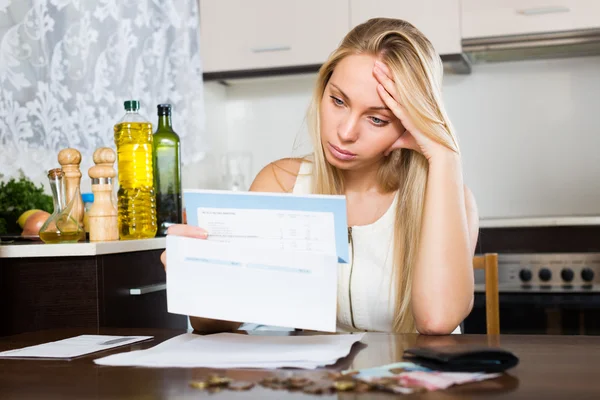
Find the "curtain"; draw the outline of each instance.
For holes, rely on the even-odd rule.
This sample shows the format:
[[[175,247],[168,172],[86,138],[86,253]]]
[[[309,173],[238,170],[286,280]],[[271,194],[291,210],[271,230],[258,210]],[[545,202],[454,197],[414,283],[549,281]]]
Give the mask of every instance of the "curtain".
[[[88,177],[87,170],[93,164],[92,155],[96,147],[107,146],[114,148],[113,126],[124,115],[123,100],[138,99],[141,103],[141,114],[156,126],[156,104],[171,102],[174,128],[181,138],[183,164],[202,159],[205,150],[202,135],[204,124],[203,86],[199,44],[198,4],[196,0],[0,0],[0,172],[5,178],[19,175],[20,171],[36,182],[46,182],[45,174],[48,169],[58,167],[57,154],[62,148],[73,147],[83,153],[81,167],[84,180]]]

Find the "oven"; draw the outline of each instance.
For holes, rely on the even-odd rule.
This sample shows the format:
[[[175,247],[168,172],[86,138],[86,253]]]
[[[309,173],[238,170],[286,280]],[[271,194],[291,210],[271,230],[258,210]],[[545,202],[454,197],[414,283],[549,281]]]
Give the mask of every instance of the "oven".
[[[600,335],[600,252],[584,252],[582,253],[543,253],[499,254],[500,329],[502,334],[545,334],[568,335]],[[486,333],[485,316],[485,301],[484,272],[477,270],[475,274],[475,298],[473,311],[463,323],[464,333]]]

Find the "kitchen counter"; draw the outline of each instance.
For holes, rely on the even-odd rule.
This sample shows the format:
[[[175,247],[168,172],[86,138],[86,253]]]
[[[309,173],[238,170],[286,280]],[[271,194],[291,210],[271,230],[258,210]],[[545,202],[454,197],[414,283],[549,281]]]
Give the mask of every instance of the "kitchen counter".
[[[480,228],[516,228],[539,227],[573,226],[600,226],[600,216],[566,216],[562,217],[541,217],[519,218],[485,218],[480,219],[479,224]]]
[[[98,329],[102,327],[140,328],[187,328],[187,316],[171,314],[167,311],[165,270],[159,258],[166,245],[166,238],[160,238],[106,242],[55,244],[32,243],[23,241],[0,245],[0,336],[57,328],[83,328]]]
[[[4,244],[0,245],[0,258],[61,257],[88,256],[92,256],[133,252],[164,249],[166,245],[166,237],[135,240],[130,240],[103,242],[85,242],[58,244],[46,244],[39,242],[32,243]]]

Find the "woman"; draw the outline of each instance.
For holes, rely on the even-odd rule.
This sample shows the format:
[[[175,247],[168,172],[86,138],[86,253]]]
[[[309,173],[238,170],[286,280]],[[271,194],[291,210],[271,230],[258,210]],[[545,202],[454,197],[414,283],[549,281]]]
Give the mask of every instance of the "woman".
[[[315,152],[309,159],[283,159],[270,164],[259,173],[251,186],[251,191],[338,194],[346,195],[352,263],[338,265],[338,327],[340,331],[363,330],[433,334],[450,334],[471,311],[473,300],[473,276],[472,261],[478,233],[478,216],[473,196],[463,183],[458,144],[442,103],[442,65],[430,42],[413,25],[401,20],[379,18],[370,20],[354,28],[320,69],[308,119]],[[192,325],[197,331],[209,332],[236,329],[240,323],[191,318]],[[206,238],[207,232],[193,226],[177,225],[169,228],[169,234]]]

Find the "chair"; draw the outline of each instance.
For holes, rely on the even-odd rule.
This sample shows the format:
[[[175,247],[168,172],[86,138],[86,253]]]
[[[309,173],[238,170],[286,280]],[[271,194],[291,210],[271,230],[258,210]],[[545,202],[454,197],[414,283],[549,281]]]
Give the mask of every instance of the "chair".
[[[498,277],[498,254],[494,253],[486,253],[486,254],[475,256],[473,259],[473,266],[475,270],[479,269],[484,270],[485,276],[486,317],[487,333],[488,334],[498,335],[500,333],[499,312],[499,300]]]

